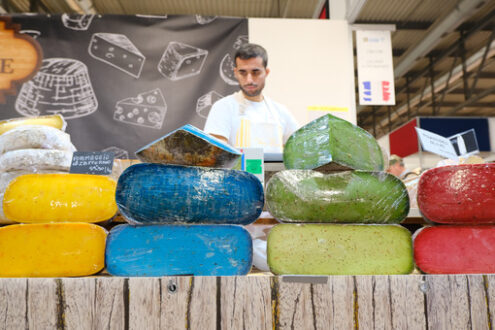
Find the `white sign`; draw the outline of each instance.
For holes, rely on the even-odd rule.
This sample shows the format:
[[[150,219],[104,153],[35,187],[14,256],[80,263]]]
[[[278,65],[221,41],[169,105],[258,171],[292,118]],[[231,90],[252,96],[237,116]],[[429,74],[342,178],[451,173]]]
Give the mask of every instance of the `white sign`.
[[[479,152],[475,133],[474,129],[469,130],[452,136],[447,138],[420,128],[415,127],[423,149],[449,159],[456,159],[459,157],[467,157]]]
[[[395,95],[393,65],[390,31],[368,31],[356,30],[357,61],[359,92],[359,105],[395,105]]]

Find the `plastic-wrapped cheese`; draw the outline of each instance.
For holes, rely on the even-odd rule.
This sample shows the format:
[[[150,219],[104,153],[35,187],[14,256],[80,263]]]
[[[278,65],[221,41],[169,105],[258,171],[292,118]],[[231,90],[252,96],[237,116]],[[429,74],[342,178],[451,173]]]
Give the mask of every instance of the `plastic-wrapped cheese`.
[[[24,170],[33,172],[37,172],[43,170],[48,170],[69,171],[71,164],[73,152],[69,151],[59,150],[33,149],[20,149],[18,150],[9,151],[0,156],[0,172],[3,172],[19,170]]]
[[[0,277],[49,277],[82,276],[92,275],[103,269],[106,239],[107,234],[104,228],[96,225],[83,223],[53,223],[49,224],[10,225],[0,228]]]
[[[46,115],[48,116],[29,117],[25,117],[15,118],[3,121],[0,121],[0,135],[14,128],[19,126],[30,125],[39,125],[50,126],[64,131],[66,127],[66,123],[64,119],[61,115]]]
[[[71,151],[71,152],[75,151],[75,147],[71,142],[69,134],[64,132],[59,129],[48,126],[36,125],[27,125],[25,126],[20,126],[12,129],[0,136],[0,154],[2,154],[9,151],[21,149],[50,149]]]
[[[99,222],[107,220],[113,217],[117,210],[115,199],[116,182],[105,176],[82,174],[26,174],[18,177],[11,182],[5,192],[3,202],[3,210],[7,219],[17,222],[32,223],[61,222]]]

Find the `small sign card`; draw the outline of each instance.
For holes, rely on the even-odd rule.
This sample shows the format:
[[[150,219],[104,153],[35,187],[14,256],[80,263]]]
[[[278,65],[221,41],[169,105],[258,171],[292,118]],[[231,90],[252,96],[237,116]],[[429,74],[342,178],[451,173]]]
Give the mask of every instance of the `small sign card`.
[[[87,174],[92,174],[107,175],[112,173],[114,154],[113,152],[83,152],[78,151],[74,152],[70,169],[70,173]]]
[[[467,157],[479,152],[475,133],[474,129],[469,130],[452,136],[447,138],[420,128],[415,127],[423,149],[449,159],[456,159],[459,157]]]

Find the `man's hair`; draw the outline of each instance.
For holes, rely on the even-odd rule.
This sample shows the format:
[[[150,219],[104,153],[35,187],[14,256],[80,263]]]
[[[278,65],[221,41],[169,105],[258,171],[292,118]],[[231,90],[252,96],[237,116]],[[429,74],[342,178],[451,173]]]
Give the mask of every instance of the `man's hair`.
[[[397,163],[399,163],[400,166],[404,166],[404,163],[402,158],[394,154],[395,155],[391,155],[389,162],[389,166],[391,166]]]
[[[263,65],[265,68],[267,67],[268,59],[267,51],[261,46],[257,44],[250,43],[246,43],[246,44],[241,45],[239,49],[236,52],[234,58],[234,65],[236,65],[236,59],[239,58],[245,60],[253,58],[259,57],[262,59]]]

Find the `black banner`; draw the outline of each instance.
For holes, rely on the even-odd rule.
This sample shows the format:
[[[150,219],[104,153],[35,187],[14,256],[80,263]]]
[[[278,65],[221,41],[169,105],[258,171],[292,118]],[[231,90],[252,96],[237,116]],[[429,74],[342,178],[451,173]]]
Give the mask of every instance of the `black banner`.
[[[29,34],[39,42],[43,51],[43,62],[36,76],[18,88],[16,95],[7,95],[5,104],[0,104],[0,119],[61,113],[68,122],[67,131],[79,151],[114,151],[117,158],[135,158],[134,152],[142,146],[187,123],[202,129],[211,104],[220,98],[238,90],[234,76],[232,58],[239,45],[248,41],[247,19],[243,19],[208,16],[173,16],[67,15],[26,15],[12,16],[13,23],[21,24],[21,33]]]

